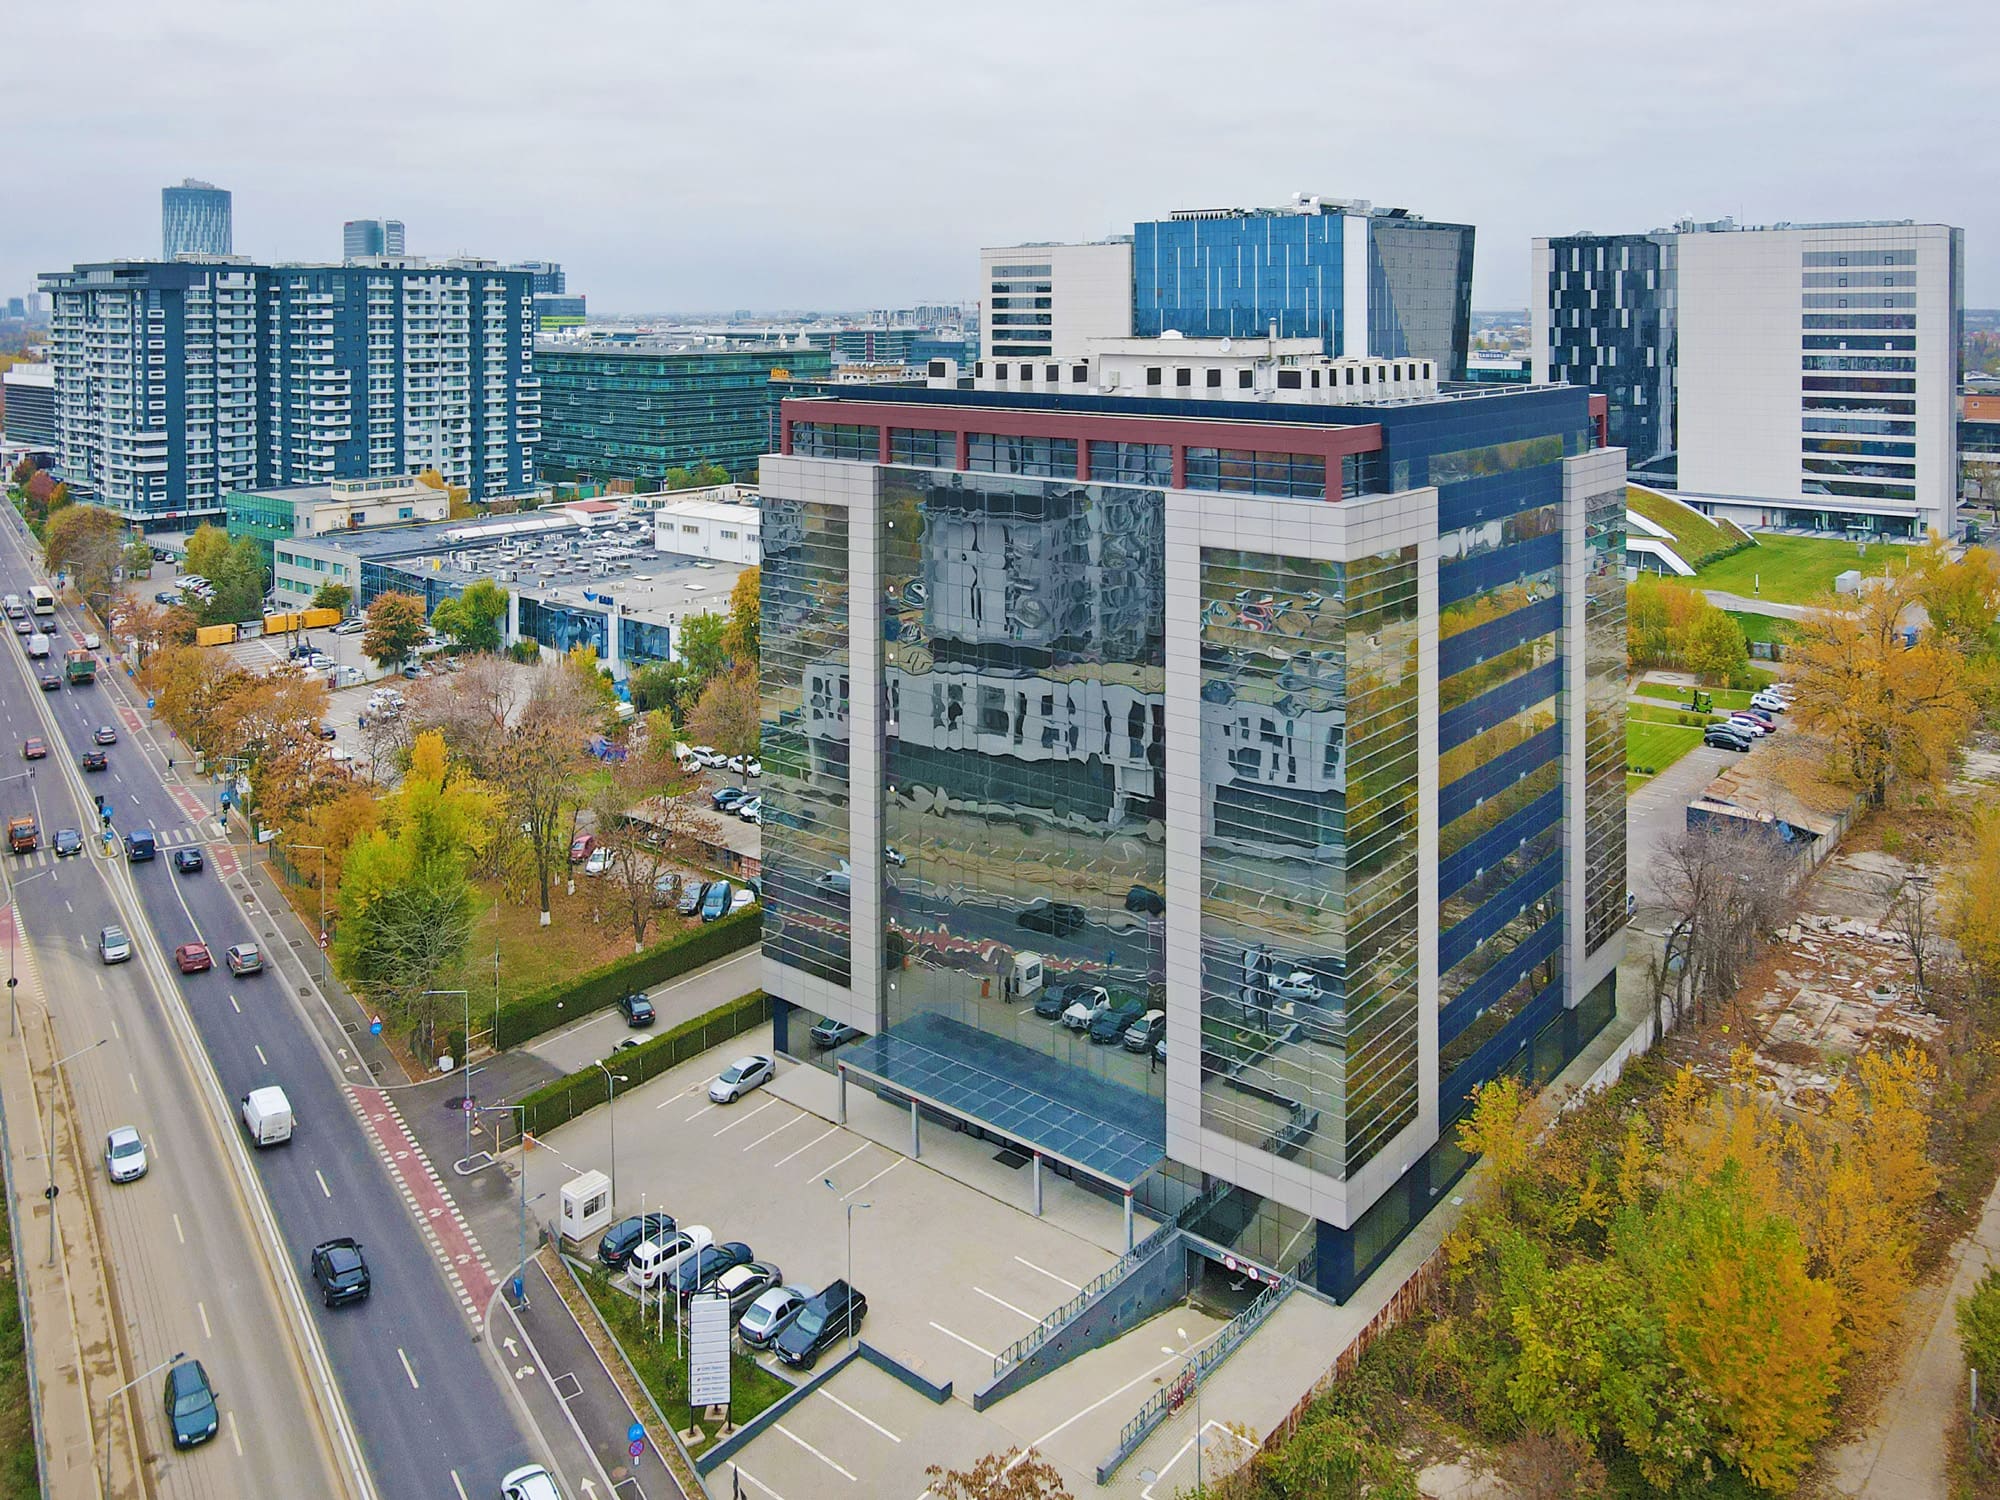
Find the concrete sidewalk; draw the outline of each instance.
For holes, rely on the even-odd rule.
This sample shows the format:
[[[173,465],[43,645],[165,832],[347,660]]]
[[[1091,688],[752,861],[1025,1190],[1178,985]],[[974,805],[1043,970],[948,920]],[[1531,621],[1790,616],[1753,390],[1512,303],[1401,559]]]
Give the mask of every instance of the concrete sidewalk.
[[[44,1071],[56,1053],[41,981],[31,950],[16,931],[14,907],[0,908],[0,937],[14,952],[19,1031],[0,1044],[0,1137],[4,1137],[8,1209],[14,1234],[13,1268],[26,1310],[27,1361],[47,1495],[52,1500],[99,1496],[105,1396],[123,1382],[114,1307],[87,1194],[87,1152],[73,1131],[65,1089],[54,1102],[57,1205],[43,1197],[49,1178],[46,1131],[51,1112]],[[132,1465],[141,1445],[131,1427],[131,1403],[121,1401],[112,1415],[112,1495],[139,1494],[140,1478]],[[50,1214],[57,1207],[57,1252],[53,1267],[45,1264]]]

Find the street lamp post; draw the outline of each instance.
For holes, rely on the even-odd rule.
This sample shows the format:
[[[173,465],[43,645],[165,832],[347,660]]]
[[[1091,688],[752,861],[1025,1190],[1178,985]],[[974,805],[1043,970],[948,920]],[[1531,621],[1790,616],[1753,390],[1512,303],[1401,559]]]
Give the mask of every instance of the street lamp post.
[[[54,1177],[55,1153],[53,1117],[56,1091],[59,1086],[59,1070],[68,1062],[106,1044],[108,1037],[100,1039],[54,1061],[51,1065],[51,1082],[47,1125],[44,1137],[48,1182],[45,1193],[49,1214],[49,1234],[46,1266],[54,1266],[57,1234],[55,1202],[59,1191]]]
[[[607,1112],[610,1125],[610,1148],[612,1201],[614,1208],[617,1202],[616,1173],[615,1100],[615,1086],[617,1082],[629,1082],[629,1075],[615,1074],[601,1061],[593,1063],[606,1075],[608,1094]]]
[[[320,912],[317,937],[321,955],[320,985],[323,992],[327,983],[327,955],[328,943],[326,913],[325,858],[326,849],[322,846],[299,843],[293,843],[290,847],[294,850],[312,850],[319,854],[319,876],[318,880]]]
[[[854,1212],[858,1209],[866,1210],[872,1207],[872,1202],[845,1203],[846,1221],[846,1279],[851,1297],[853,1289],[852,1252],[852,1224]],[[852,1313],[851,1304],[846,1315],[849,1341],[852,1348],[857,1336]],[[839,1196],[838,1190],[830,1177],[823,1177],[824,1185]]]
[[[470,995],[468,989],[447,990],[428,990],[422,993],[425,998],[436,996],[457,995],[465,1000],[465,1025],[460,1062],[462,1086],[461,1112],[464,1119],[464,1151],[457,1168],[464,1173],[471,1158],[470,1137],[471,1118],[474,1111],[471,1102],[470,1083],[471,1071],[469,1058],[470,1042]]]
[[[1189,1357],[1193,1380],[1197,1424],[1194,1443],[1196,1474],[1195,1494],[1203,1494],[1203,1459],[1204,1427],[1202,1411],[1202,1398],[1198,1348],[1189,1349],[1189,1336],[1184,1329],[1177,1328],[1176,1331]]]
[[[478,1106],[480,1112],[517,1112],[521,1146],[521,1159],[517,1175],[519,1182],[519,1256],[514,1280],[516,1306],[526,1306],[524,1274],[526,1255],[526,1236],[525,1229],[527,1200],[526,1181],[528,1141],[525,1129],[525,1104]]]
[[[107,1395],[105,1419],[106,1437],[102,1475],[102,1490],[107,1497],[110,1493],[111,1435],[111,1418],[112,1406],[116,1399],[130,1389],[184,1359],[187,1355],[182,1351],[175,1354],[134,1378]]]

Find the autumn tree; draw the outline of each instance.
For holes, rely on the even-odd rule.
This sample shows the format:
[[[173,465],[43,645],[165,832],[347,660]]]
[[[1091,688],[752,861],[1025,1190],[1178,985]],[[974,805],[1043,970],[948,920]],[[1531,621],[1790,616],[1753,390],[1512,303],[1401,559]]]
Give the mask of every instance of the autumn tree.
[[[387,668],[406,661],[428,637],[424,601],[415,595],[394,590],[377,595],[366,612],[366,629],[362,638],[362,652],[379,667]]]
[[[1727,684],[1740,678],[1748,662],[1747,644],[1740,626],[1725,612],[1711,605],[1694,613],[1687,627],[1681,653],[1684,665],[1707,681]]]
[[[218,710],[243,675],[222,654],[191,646],[171,644],[154,653],[140,674],[139,683],[152,698],[157,715],[199,754],[210,754],[223,735]]]
[[[149,577],[154,558],[152,546],[142,539],[135,538],[127,542],[120,555],[119,566],[128,579],[142,580]]]
[[[312,846],[311,851],[299,851],[290,856],[296,878],[314,890],[324,881],[328,908],[337,912],[346,859],[352,848],[380,825],[380,803],[367,789],[350,781],[334,781],[328,794],[294,814],[285,829],[287,846]]]
[[[1927,613],[1929,627],[1940,643],[1971,658],[1990,658],[2000,651],[2000,555],[1985,546],[1967,546],[1957,558],[1935,532],[1910,561],[1911,588]]]
[[[185,572],[205,578],[214,590],[209,600],[196,606],[204,624],[230,623],[257,618],[261,613],[267,575],[255,538],[245,536],[232,542],[223,529],[204,524],[189,537],[184,554]]]
[[[541,926],[551,924],[552,889],[557,872],[565,869],[576,819],[586,799],[582,784],[586,742],[603,715],[595,685],[566,660],[533,669],[528,695],[493,757],[495,784],[505,789],[510,825],[519,828],[539,896]]]
[[[417,477],[417,482],[429,488],[444,492],[447,498],[448,506],[447,515],[452,519],[466,519],[477,513],[469,502],[469,487],[449,484],[437,469],[433,468],[422,471]]]
[[[1864,793],[1871,806],[1884,806],[1892,777],[1928,786],[1942,779],[1952,753],[1970,727],[1976,710],[1965,659],[1959,648],[1933,628],[1906,624],[1911,605],[1919,602],[1919,577],[1906,572],[1810,612],[1798,623],[1788,653],[1797,695],[1791,717],[1800,728],[1825,738],[1833,749],[1829,772]]]
[[[1024,1452],[1012,1447],[1004,1453],[986,1455],[967,1470],[950,1470],[936,1463],[925,1469],[929,1493],[937,1500],[1071,1500],[1057,1468],[1032,1448]]]
[[[731,590],[728,621],[723,640],[724,649],[738,666],[756,667],[760,659],[760,623],[761,569],[752,565],[739,574]]]
[[[1986,808],[1974,818],[1967,852],[1947,871],[1943,884],[1943,931],[1959,947],[1975,994],[1986,1001],[2000,996],[2000,809]]]
[[[75,505],[52,511],[43,535],[45,565],[51,571],[67,571],[84,597],[107,593],[126,543],[126,526],[117,513],[94,505]]]
[[[353,590],[349,585],[338,583],[327,583],[319,586],[312,597],[311,606],[316,609],[332,609],[345,613],[353,597]]]
[[[705,687],[688,715],[687,732],[693,742],[708,745],[728,758],[755,756],[761,738],[761,703],[758,677],[754,671],[740,670],[714,679]]]
[[[1955,1317],[1967,1368],[1980,1371],[1983,1404],[1990,1403],[1995,1385],[2000,1382],[2000,1267],[1989,1267],[1972,1290],[1956,1304]]]
[[[122,606],[112,615],[111,631],[114,641],[131,654],[136,668],[143,669],[153,652],[166,643],[166,610],[151,601],[132,601]]]
[[[433,614],[433,624],[440,634],[450,637],[463,650],[479,653],[493,653],[499,650],[509,607],[509,593],[490,580],[482,578],[467,586],[459,596],[440,602]]]
[[[635,953],[641,951],[659,905],[659,881],[678,867],[699,861],[715,832],[715,820],[703,812],[695,796],[699,779],[682,770],[671,754],[671,740],[650,736],[641,748],[613,767],[592,804],[599,847],[609,852],[604,881],[631,929]]]

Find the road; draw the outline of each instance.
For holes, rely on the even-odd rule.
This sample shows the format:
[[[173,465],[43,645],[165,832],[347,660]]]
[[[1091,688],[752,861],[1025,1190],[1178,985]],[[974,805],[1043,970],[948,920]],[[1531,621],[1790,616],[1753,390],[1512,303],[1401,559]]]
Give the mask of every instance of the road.
[[[531,1448],[428,1244],[379,1158],[306,1007],[320,1005],[301,957],[288,951],[268,952],[265,974],[234,981],[221,969],[188,977],[171,973],[226,1096],[232,1101],[264,1083],[283,1085],[300,1123],[290,1146],[255,1153],[254,1163],[294,1274],[302,1288],[311,1246],[335,1234],[363,1241],[376,1289],[364,1306],[311,1311],[380,1493],[388,1498],[491,1493],[500,1473],[531,1458]],[[183,830],[213,831],[212,806],[165,768],[164,759],[114,685],[102,677],[96,685],[45,694],[7,686],[7,710],[16,721],[39,713],[53,732],[51,757],[35,780],[44,797],[58,784],[56,757],[68,755],[72,767],[98,724],[115,723],[120,733],[108,774],[88,778],[111,802],[118,831],[148,826],[179,841]],[[233,854],[217,844],[207,871],[177,876],[169,859],[113,868],[129,878],[162,951],[193,938],[208,942],[219,961],[226,945],[261,937],[232,891]],[[17,527],[8,526],[0,554],[0,590],[24,593],[33,577]],[[213,1372],[224,1393],[235,1397],[254,1379],[227,1367]],[[216,1194],[209,1190],[190,1199],[191,1216],[207,1212]],[[261,1493],[310,1493],[292,1482]],[[73,643],[76,620],[64,618],[65,635]],[[259,1337],[259,1325],[245,1321],[245,1336]],[[12,743],[33,730],[7,730]]]

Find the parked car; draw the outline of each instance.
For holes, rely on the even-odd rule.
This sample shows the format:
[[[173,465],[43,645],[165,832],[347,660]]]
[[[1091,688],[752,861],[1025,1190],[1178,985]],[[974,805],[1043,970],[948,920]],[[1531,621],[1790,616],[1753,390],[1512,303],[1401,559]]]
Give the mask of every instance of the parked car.
[[[732,1321],[736,1321],[766,1292],[778,1286],[781,1281],[781,1272],[775,1264],[752,1260],[728,1269],[715,1278],[712,1289],[729,1296]]]
[[[691,1225],[680,1229],[663,1239],[647,1238],[634,1247],[627,1260],[625,1271],[628,1282],[643,1290],[650,1290],[672,1274],[685,1259],[713,1244],[712,1231],[701,1225]]]
[[[599,847],[592,851],[583,866],[584,873],[589,876],[602,876],[610,869],[612,861],[612,852],[609,848]]]
[[[1283,1000],[1317,1003],[1321,997],[1322,991],[1318,976],[1309,970],[1294,969],[1277,980],[1273,986],[1274,995]]]
[[[809,1030],[809,1038],[812,1045],[822,1049],[835,1047],[860,1038],[863,1034],[859,1029],[847,1023],[826,1017]]]
[[[74,857],[82,854],[84,843],[80,831],[73,828],[57,829],[53,839],[53,849],[57,857]]]
[[[569,859],[572,864],[586,862],[596,847],[596,841],[593,834],[583,833],[574,837],[570,846]]]
[[[99,943],[101,961],[107,965],[128,961],[132,955],[130,940],[122,927],[114,925],[101,928]]]
[[[718,920],[729,913],[732,891],[729,881],[719,880],[710,884],[704,894],[700,911],[701,918],[704,923]]]
[[[685,878],[681,888],[681,893],[677,908],[678,914],[682,916],[694,916],[700,912],[706,888],[705,883],[698,877],[690,876]]]
[[[748,886],[737,886],[732,888],[728,911],[732,914],[756,903],[759,898],[758,892]]]
[[[332,628],[332,634],[344,636],[362,633],[366,628],[366,620],[357,617],[345,620]]]
[[[1144,1053],[1164,1039],[1166,1019],[1165,1010],[1151,1009],[1127,1027],[1122,1038],[1122,1044],[1125,1049],[1136,1053]]]
[[[755,1258],[751,1248],[743,1242],[725,1242],[711,1245],[682,1261],[674,1272],[673,1288],[677,1295],[685,1298],[698,1291],[707,1290],[729,1269],[749,1264]]]
[[[738,1321],[738,1334],[747,1347],[760,1350],[768,1347],[812,1297],[811,1289],[794,1284],[774,1286],[756,1298]]]
[[[730,812],[749,798],[749,793],[742,787],[726,786],[715,790],[711,794],[712,806],[719,812]]]
[[[564,1500],[559,1487],[546,1468],[536,1463],[510,1471],[502,1480],[502,1500]]]
[[[641,991],[622,994],[618,999],[617,1006],[626,1019],[629,1027],[636,1028],[650,1027],[655,1023],[656,1013],[649,997]]]
[[[363,1247],[349,1236],[322,1242],[312,1250],[310,1261],[312,1278],[326,1307],[367,1300],[372,1289],[371,1276],[362,1252]]]
[[[45,741],[38,737],[30,737],[24,740],[22,747],[23,758],[30,761],[46,758],[48,751]]]
[[[821,1353],[858,1330],[867,1313],[867,1298],[843,1280],[836,1280],[806,1304],[773,1341],[783,1363],[810,1370]]]
[[[730,756],[725,763],[726,768],[739,774],[755,777],[761,777],[761,762],[756,756]]]
[[[93,734],[93,742],[99,746],[111,746],[118,743],[118,735],[115,727],[108,724],[97,726]]]
[[[1145,1014],[1146,1007],[1143,1001],[1136,999],[1128,999],[1117,1002],[1093,1018],[1088,1029],[1089,1038],[1093,1043],[1108,1044],[1119,1041],[1127,1028]]]
[[[1131,912],[1150,915],[1164,914],[1165,900],[1161,894],[1143,885],[1133,885],[1125,897],[1125,908]]]
[[[184,847],[175,851],[173,857],[173,866],[176,873],[184,874],[199,873],[204,867],[204,858],[200,847]]]
[[[1086,916],[1083,907],[1070,903],[1042,899],[1034,902],[1017,914],[1017,925],[1052,935],[1066,935],[1081,930],[1085,924]]]
[[[689,758],[692,764],[703,769],[715,769],[725,767],[727,758],[712,747],[701,745],[690,747]]]
[[[127,1125],[113,1128],[107,1135],[105,1157],[108,1175],[113,1183],[123,1183],[133,1181],[145,1175],[149,1166],[144,1143],[137,1130]]]
[[[711,1101],[720,1104],[733,1102],[744,1094],[770,1081],[776,1072],[772,1057],[761,1055],[750,1055],[739,1059],[721,1072],[710,1084],[708,1094]]]
[[[1749,734],[1737,731],[1726,724],[1713,724],[1704,731],[1704,745],[1739,752],[1748,752],[1753,738]]]
[[[1057,983],[1045,986],[1036,996],[1033,1009],[1036,1015],[1049,1019],[1059,1019],[1071,1003],[1081,997],[1093,987],[1075,983]]]
[[[108,758],[102,750],[92,750],[82,754],[79,762],[82,770],[86,772],[97,772],[106,770],[108,766]]]
[[[1730,717],[1748,717],[1773,729],[1777,727],[1778,722],[1771,711],[1754,706],[1750,708],[1735,711]]]
[[[1772,733],[1771,727],[1747,714],[1739,713],[1731,715],[1725,722],[1728,726],[1754,738],[1760,738]]]
[[[738,802],[732,810],[739,819],[752,824],[761,824],[761,798],[753,796]]]
[[[225,962],[231,975],[241,977],[254,975],[262,971],[264,963],[259,946],[253,943],[240,943],[229,946],[225,951]]]
[[[182,974],[192,974],[212,969],[212,957],[206,945],[200,942],[189,942],[177,946],[175,950],[175,960]]]
[[[1073,986],[1071,1003],[1063,1010],[1061,1017],[1063,1025],[1071,1030],[1087,1032],[1098,1017],[1110,1010],[1112,1003],[1108,991],[1100,986]]]
[[[674,1233],[677,1226],[672,1216],[662,1213],[650,1213],[643,1216],[628,1217],[612,1225],[600,1239],[597,1251],[599,1263],[612,1270],[622,1269],[639,1244],[647,1240],[662,1241]]]
[[[1788,711],[1791,705],[1788,698],[1776,692],[1766,689],[1755,694],[1751,701],[1752,707],[1775,713]]]
[[[164,1404],[174,1448],[191,1448],[215,1437],[219,1426],[217,1395],[200,1360],[184,1359],[172,1366],[165,1379]]]

